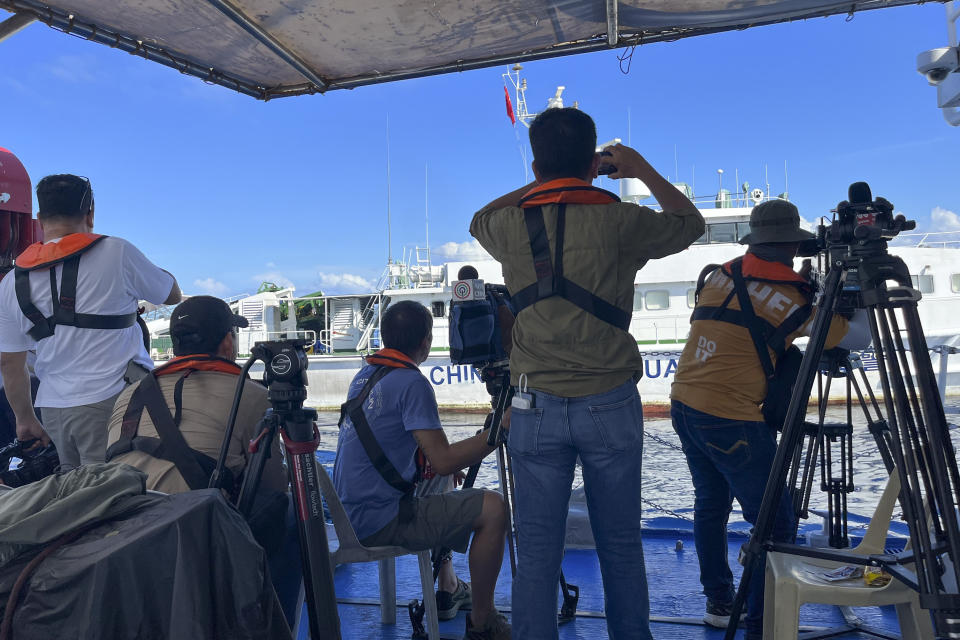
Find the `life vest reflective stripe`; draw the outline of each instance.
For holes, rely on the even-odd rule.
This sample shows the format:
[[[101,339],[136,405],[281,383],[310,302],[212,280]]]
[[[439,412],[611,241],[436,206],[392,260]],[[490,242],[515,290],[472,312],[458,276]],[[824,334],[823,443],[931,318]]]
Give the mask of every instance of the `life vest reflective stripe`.
[[[106,460],[136,450],[173,463],[191,490],[206,488],[217,462],[213,457],[189,447],[179,428],[182,416],[182,389],[187,378],[195,371],[211,371],[239,375],[242,369],[233,362],[219,357],[203,355],[190,355],[177,358],[156,369],[144,377],[131,396],[122,420],[120,438],[107,449]],[[167,402],[157,381],[158,376],[182,373],[174,388],[174,400],[175,414],[171,415]],[[137,435],[144,407],[148,411],[159,438]],[[236,488],[236,482],[231,471],[225,467],[222,486],[232,493]]]
[[[408,356],[394,349],[383,349],[366,358],[366,362],[377,367],[357,395],[341,405],[341,412],[338,428],[342,429],[345,419],[349,417],[359,440],[371,463],[386,483],[402,494],[400,501],[400,511],[399,515],[401,522],[409,522],[414,516],[412,499],[416,487],[416,483],[405,480],[389,459],[377,440],[363,410],[363,406],[373,388],[387,375],[399,367],[419,371],[418,367]]]
[[[620,201],[615,195],[577,179],[561,179],[548,182],[528,192],[520,201],[532,253],[537,281],[512,295],[511,300],[518,315],[526,308],[541,300],[555,296],[563,298],[590,314],[624,331],[629,329],[631,313],[599,297],[565,277],[563,269],[563,254],[566,204],[607,204]],[[542,208],[543,204],[558,204],[554,257],[551,261],[548,238]]]
[[[36,243],[30,246],[16,259],[15,272],[15,292],[20,310],[34,326],[26,332],[32,339],[39,341],[54,334],[56,325],[62,325],[90,329],[123,329],[134,325],[137,318],[137,311],[127,314],[109,315],[76,313],[77,280],[81,255],[107,236],[84,233],[67,235],[56,243]],[[43,315],[32,301],[30,281],[30,271],[49,270],[52,307],[53,314],[48,317]],[[55,265],[63,263],[60,291],[58,295]]]
[[[720,306],[702,306],[698,304],[691,315],[691,323],[697,320],[709,320],[727,322],[744,328],[751,332],[752,338],[756,330],[762,340],[779,357],[786,351],[786,338],[801,328],[812,313],[812,305],[808,303],[799,307],[777,326],[752,311],[745,283],[747,280],[794,286],[805,296],[810,294],[810,285],[786,265],[761,260],[749,254],[720,266],[714,264],[705,266],[699,277],[695,297],[698,301],[707,277],[718,268],[734,281],[734,286]],[[757,351],[766,376],[770,378],[774,373],[768,354],[757,345]],[[727,307],[735,294],[741,302],[741,310],[733,310]],[[748,268],[753,275],[747,275]],[[739,279],[741,286],[736,285]]]

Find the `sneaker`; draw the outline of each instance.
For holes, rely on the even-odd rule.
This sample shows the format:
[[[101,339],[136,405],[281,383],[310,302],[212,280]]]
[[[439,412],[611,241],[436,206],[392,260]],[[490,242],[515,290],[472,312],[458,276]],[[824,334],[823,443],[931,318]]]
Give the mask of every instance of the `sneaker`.
[[[724,629],[728,626],[732,609],[733,602],[721,602],[708,599],[706,606],[706,611],[703,619],[706,624],[713,627]],[[746,612],[742,610],[740,620],[745,620]]]
[[[511,626],[507,621],[505,616],[495,611],[492,615],[488,617],[483,627],[472,627],[470,615],[466,616],[466,632],[464,636],[464,640],[511,640]]]
[[[438,619],[441,621],[447,621],[456,617],[458,610],[462,607],[466,608],[470,605],[472,596],[470,584],[464,582],[458,578],[458,584],[454,592],[436,591],[436,600],[438,612]]]

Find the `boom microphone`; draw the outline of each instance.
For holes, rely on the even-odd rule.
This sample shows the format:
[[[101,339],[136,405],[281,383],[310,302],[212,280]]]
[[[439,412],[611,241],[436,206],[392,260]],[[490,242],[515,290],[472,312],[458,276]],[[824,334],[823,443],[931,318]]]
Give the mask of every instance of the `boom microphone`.
[[[872,202],[872,194],[869,185],[865,182],[856,182],[850,185],[848,191],[848,202],[853,205],[862,204],[867,204]]]

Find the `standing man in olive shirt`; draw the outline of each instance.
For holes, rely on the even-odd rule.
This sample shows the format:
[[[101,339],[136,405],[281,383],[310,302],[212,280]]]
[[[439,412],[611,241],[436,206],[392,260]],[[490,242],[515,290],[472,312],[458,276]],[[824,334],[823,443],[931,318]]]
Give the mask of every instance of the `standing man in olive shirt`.
[[[660,212],[626,202],[589,184],[597,176],[601,158],[596,152],[596,131],[592,118],[575,108],[545,110],[529,127],[535,182],[494,201],[475,214],[469,231],[503,267],[504,279],[518,310],[510,362],[513,385],[524,375],[530,393],[514,400],[508,446],[515,476],[519,566],[513,585],[513,627],[515,635],[526,640],[557,639],[557,591],[569,497],[577,458],[582,462],[585,490],[604,583],[608,631],[616,640],[650,640],[648,595],[640,535],[642,511],[640,496],[643,427],[641,403],[636,386],[642,363],[636,341],[629,332],[636,272],[649,260],[683,251],[704,232],[704,219],[688,199],[659,174],[634,149],[616,144],[602,160],[616,168],[611,178],[635,177],[643,180],[664,210]]]

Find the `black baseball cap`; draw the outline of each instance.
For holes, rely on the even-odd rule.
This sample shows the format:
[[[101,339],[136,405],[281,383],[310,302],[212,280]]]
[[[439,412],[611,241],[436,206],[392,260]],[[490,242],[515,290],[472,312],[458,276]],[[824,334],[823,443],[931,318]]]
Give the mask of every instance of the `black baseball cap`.
[[[247,327],[249,323],[245,317],[233,313],[227,304],[222,299],[211,296],[202,295],[188,298],[177,306],[172,313],[169,329],[175,356],[214,352],[227,334],[235,327]]]

